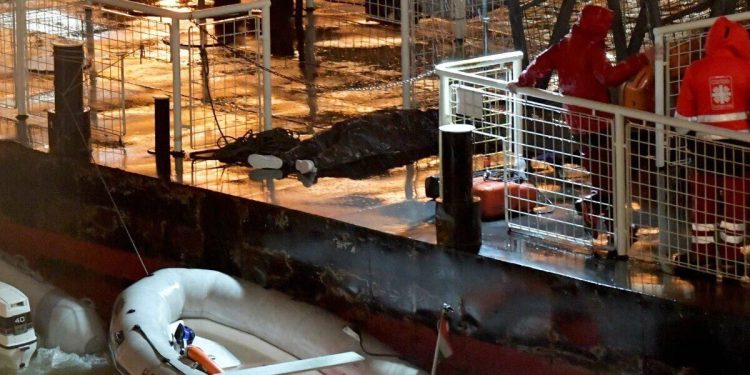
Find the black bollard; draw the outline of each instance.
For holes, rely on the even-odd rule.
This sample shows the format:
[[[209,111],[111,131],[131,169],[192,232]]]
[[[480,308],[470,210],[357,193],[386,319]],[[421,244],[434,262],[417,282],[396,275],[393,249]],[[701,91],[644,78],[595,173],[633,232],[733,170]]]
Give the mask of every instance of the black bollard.
[[[83,44],[79,42],[69,43],[53,43],[54,75],[55,109],[48,114],[48,122],[52,125],[49,130],[50,153],[82,160],[89,161],[91,153],[90,146],[91,129],[89,118],[89,111],[84,109],[83,100],[83,71],[84,55]]]
[[[165,95],[158,95],[154,97],[155,110],[154,114],[155,132],[155,145],[156,167],[158,177],[165,180],[169,180],[171,171],[170,148],[170,98]]]
[[[473,151],[472,136],[473,126],[467,125],[452,124],[440,126],[441,154],[441,177],[442,199],[437,202],[436,209],[436,220],[437,240],[438,244],[454,248],[461,251],[477,253],[481,245],[481,228],[479,199],[472,196],[472,182],[473,178],[472,159]]]

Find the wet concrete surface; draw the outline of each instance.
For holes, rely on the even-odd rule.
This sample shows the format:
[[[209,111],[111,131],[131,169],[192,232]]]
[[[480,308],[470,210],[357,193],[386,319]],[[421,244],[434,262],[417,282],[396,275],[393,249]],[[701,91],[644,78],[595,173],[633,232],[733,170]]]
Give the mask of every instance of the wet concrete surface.
[[[435,245],[435,202],[425,197],[424,178],[440,173],[436,158],[425,159],[408,166],[392,169],[388,174],[361,180],[342,178],[318,178],[312,183],[303,176],[292,174],[285,177],[273,170],[254,170],[246,166],[225,165],[217,161],[172,157],[169,181],[287,208]],[[482,221],[482,244],[478,256],[512,263],[597,284],[630,290],[647,295],[693,304],[705,299],[711,299],[710,295],[696,296],[694,282],[700,282],[702,290],[712,290],[714,279],[692,275],[686,278],[667,273],[657,264],[632,260],[620,261],[596,259],[588,248],[563,246],[544,239],[529,237],[509,232],[506,220]],[[92,155],[98,164],[152,177],[158,178],[153,152],[152,113],[145,107],[142,116],[129,120],[129,132],[122,140],[122,146],[102,135],[94,142]],[[30,142],[37,150],[46,151],[46,129],[33,124],[28,132],[34,139]],[[0,127],[2,138],[13,139],[17,136],[13,124],[7,123]],[[644,237],[634,247],[647,252],[654,249],[653,238]],[[750,310],[742,304],[736,304],[739,308],[750,315]],[[565,217],[560,220],[581,220],[575,217]],[[732,310],[728,305],[718,308]]]

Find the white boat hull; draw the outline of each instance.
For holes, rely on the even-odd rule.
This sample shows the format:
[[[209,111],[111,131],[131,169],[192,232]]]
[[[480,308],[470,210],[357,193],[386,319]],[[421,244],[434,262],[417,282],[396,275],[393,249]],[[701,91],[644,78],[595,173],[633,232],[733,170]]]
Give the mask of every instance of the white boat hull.
[[[40,276],[29,270],[22,258],[13,257],[0,251],[0,281],[7,283],[16,287],[28,297],[31,307],[31,311],[39,346],[50,348],[58,347],[66,353],[87,354],[102,353],[106,351],[106,332],[102,321],[91,304],[73,297],[56,287],[42,280]]]

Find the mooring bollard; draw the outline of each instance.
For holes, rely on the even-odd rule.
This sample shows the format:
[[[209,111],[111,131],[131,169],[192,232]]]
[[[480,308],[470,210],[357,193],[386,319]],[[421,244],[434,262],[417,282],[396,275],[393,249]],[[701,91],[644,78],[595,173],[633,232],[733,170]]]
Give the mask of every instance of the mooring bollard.
[[[437,240],[438,244],[464,251],[477,253],[481,245],[481,228],[479,199],[472,196],[472,184],[473,176],[472,159],[473,153],[472,132],[475,128],[471,125],[452,124],[440,126],[441,155],[441,198],[436,205],[436,220]]]
[[[79,42],[53,43],[54,73],[54,89],[55,103],[54,110],[48,113],[50,153],[63,156],[89,161],[91,154],[90,146],[91,130],[88,110],[84,108],[83,97],[83,69],[84,55],[83,44]]]
[[[154,97],[155,110],[154,114],[155,134],[155,146],[154,151],[156,158],[156,168],[158,177],[162,179],[169,180],[171,171],[170,148],[170,98],[165,95],[158,95]]]

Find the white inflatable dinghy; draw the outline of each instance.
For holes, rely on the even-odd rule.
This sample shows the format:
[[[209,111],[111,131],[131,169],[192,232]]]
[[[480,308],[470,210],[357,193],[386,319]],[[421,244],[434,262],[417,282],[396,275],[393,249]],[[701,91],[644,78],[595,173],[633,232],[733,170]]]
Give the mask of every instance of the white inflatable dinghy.
[[[313,369],[310,374],[385,375],[423,374],[419,369],[397,358],[394,352],[373,337],[365,335],[362,343],[367,352],[394,356],[372,356],[364,353],[359,341],[344,331],[348,328],[347,322],[320,308],[294,300],[284,294],[210,270],[192,269],[162,269],[140,280],[121,293],[114,304],[110,327],[109,346],[116,367],[120,373],[132,375],[150,374],[199,374],[223,372],[230,374],[281,374]],[[202,353],[197,357],[208,357],[208,366],[204,366],[204,361],[186,353]]]

